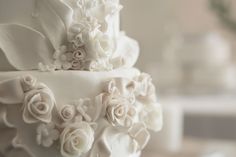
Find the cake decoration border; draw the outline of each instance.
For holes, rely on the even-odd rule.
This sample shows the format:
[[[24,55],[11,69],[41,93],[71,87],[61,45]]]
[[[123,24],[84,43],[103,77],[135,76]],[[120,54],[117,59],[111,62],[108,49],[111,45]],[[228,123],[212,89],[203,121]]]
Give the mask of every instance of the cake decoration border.
[[[44,83],[38,82],[36,78],[30,75],[25,76],[0,82],[1,91],[6,91],[6,94],[0,95],[0,103],[7,108],[7,105],[22,104],[22,120],[29,125],[37,125],[35,139],[38,146],[46,147],[46,148],[56,144],[60,149],[61,155],[64,157],[70,157],[79,156],[83,154],[89,153],[89,156],[94,157],[100,153],[96,145],[103,143],[107,150],[107,156],[109,156],[109,142],[103,142],[109,139],[108,138],[109,134],[123,134],[123,136],[128,136],[132,141],[132,146],[129,151],[133,153],[137,153],[145,147],[150,137],[149,130],[159,131],[162,126],[162,117],[161,106],[157,102],[155,92],[155,88],[152,83],[151,78],[148,74],[143,73],[132,80],[124,78],[114,78],[107,82],[104,82],[105,87],[101,93],[94,98],[89,98],[79,99],[66,104],[61,104],[57,102],[53,93]],[[13,128],[15,126],[7,121],[7,112],[3,110],[1,116],[1,122],[8,127]],[[29,152],[30,152],[27,146],[19,142],[21,137],[17,134],[13,141],[14,147],[18,147],[25,148]],[[98,126],[102,120],[104,127],[100,138],[95,138],[94,135]],[[81,145],[81,140],[84,145]]]

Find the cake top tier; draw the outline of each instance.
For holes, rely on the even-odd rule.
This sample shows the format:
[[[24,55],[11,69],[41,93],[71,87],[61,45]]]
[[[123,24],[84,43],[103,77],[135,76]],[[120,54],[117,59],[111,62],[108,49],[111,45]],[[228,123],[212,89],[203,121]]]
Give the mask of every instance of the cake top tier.
[[[0,50],[0,70],[38,70],[46,71],[53,70],[81,70],[96,71],[111,70],[120,67],[132,67],[138,58],[139,50],[137,42],[127,37],[124,33],[120,32],[119,25],[119,12],[122,7],[119,3],[119,0],[23,0],[19,1],[11,0],[0,0],[0,46],[2,53]]]

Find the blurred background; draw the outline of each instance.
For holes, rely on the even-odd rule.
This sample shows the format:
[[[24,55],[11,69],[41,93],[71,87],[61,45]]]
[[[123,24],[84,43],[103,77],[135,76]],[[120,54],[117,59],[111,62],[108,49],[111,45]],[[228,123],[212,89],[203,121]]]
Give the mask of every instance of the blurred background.
[[[236,157],[236,0],[144,0],[120,0],[124,7],[121,14],[121,25],[123,30],[130,36],[140,42],[141,52],[137,65],[141,70],[151,74],[158,90],[158,97],[163,106],[164,114],[164,128],[159,134],[154,134],[143,157],[152,157],[156,156],[165,157]]]

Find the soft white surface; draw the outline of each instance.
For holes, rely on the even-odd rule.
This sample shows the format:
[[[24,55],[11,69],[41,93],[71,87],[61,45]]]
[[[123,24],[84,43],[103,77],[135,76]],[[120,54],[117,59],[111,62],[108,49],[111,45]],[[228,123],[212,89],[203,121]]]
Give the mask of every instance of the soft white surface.
[[[12,72],[0,72],[0,82],[4,80],[11,79],[15,78],[16,77],[27,75],[31,75],[37,78],[39,82],[43,82],[54,92],[56,99],[60,102],[66,102],[74,100],[76,100],[79,98],[93,97],[97,95],[102,92],[103,91],[101,91],[105,82],[108,81],[113,78],[118,77],[122,77],[131,79],[132,78],[140,74],[139,70],[133,68],[131,69],[119,69],[107,72],[98,72],[76,71],[65,71],[45,72],[32,71]]]
[[[236,101],[235,96],[231,94],[211,94],[213,95],[185,96],[167,96],[162,97],[160,101],[164,104],[177,104],[181,106],[183,110],[184,114],[191,115],[204,115],[229,116],[235,116],[236,114],[236,106],[235,108]]]
[[[178,54],[180,57],[180,61],[181,61],[186,64],[189,64],[193,66],[199,66],[199,65],[203,67],[212,67],[224,65],[229,63],[230,62],[231,52],[232,52],[231,47],[228,41],[218,33],[216,32],[207,32],[206,34],[190,37],[192,38],[186,37],[186,38],[182,44],[182,46]]]

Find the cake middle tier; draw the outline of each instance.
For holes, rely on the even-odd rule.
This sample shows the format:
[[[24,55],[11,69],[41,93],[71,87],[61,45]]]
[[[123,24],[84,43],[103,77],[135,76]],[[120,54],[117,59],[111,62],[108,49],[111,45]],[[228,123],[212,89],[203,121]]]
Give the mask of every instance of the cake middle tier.
[[[109,81],[114,78],[123,78],[132,79],[140,74],[139,70],[133,68],[128,69],[119,69],[107,72],[98,72],[76,71],[60,71],[50,72],[28,71],[24,71],[4,72],[0,72],[0,82],[6,80],[13,79],[17,77],[22,77],[28,75],[30,75],[36,78],[38,82],[41,82],[47,85],[51,89],[54,94],[57,101],[61,103],[65,103],[82,98],[89,98],[94,97],[101,93],[105,87],[105,83]]]
[[[0,150],[3,151],[3,155],[14,153],[21,147],[23,153],[29,155],[11,155],[22,157],[73,157],[77,156],[86,157],[131,157],[138,156],[140,152],[146,145],[150,137],[149,130],[159,131],[162,126],[162,117],[161,106],[157,103],[156,98],[155,88],[149,75],[144,73],[140,73],[138,69],[132,68],[126,69],[118,69],[107,72],[66,71],[44,72],[33,71],[11,72],[0,72],[0,140]]]

